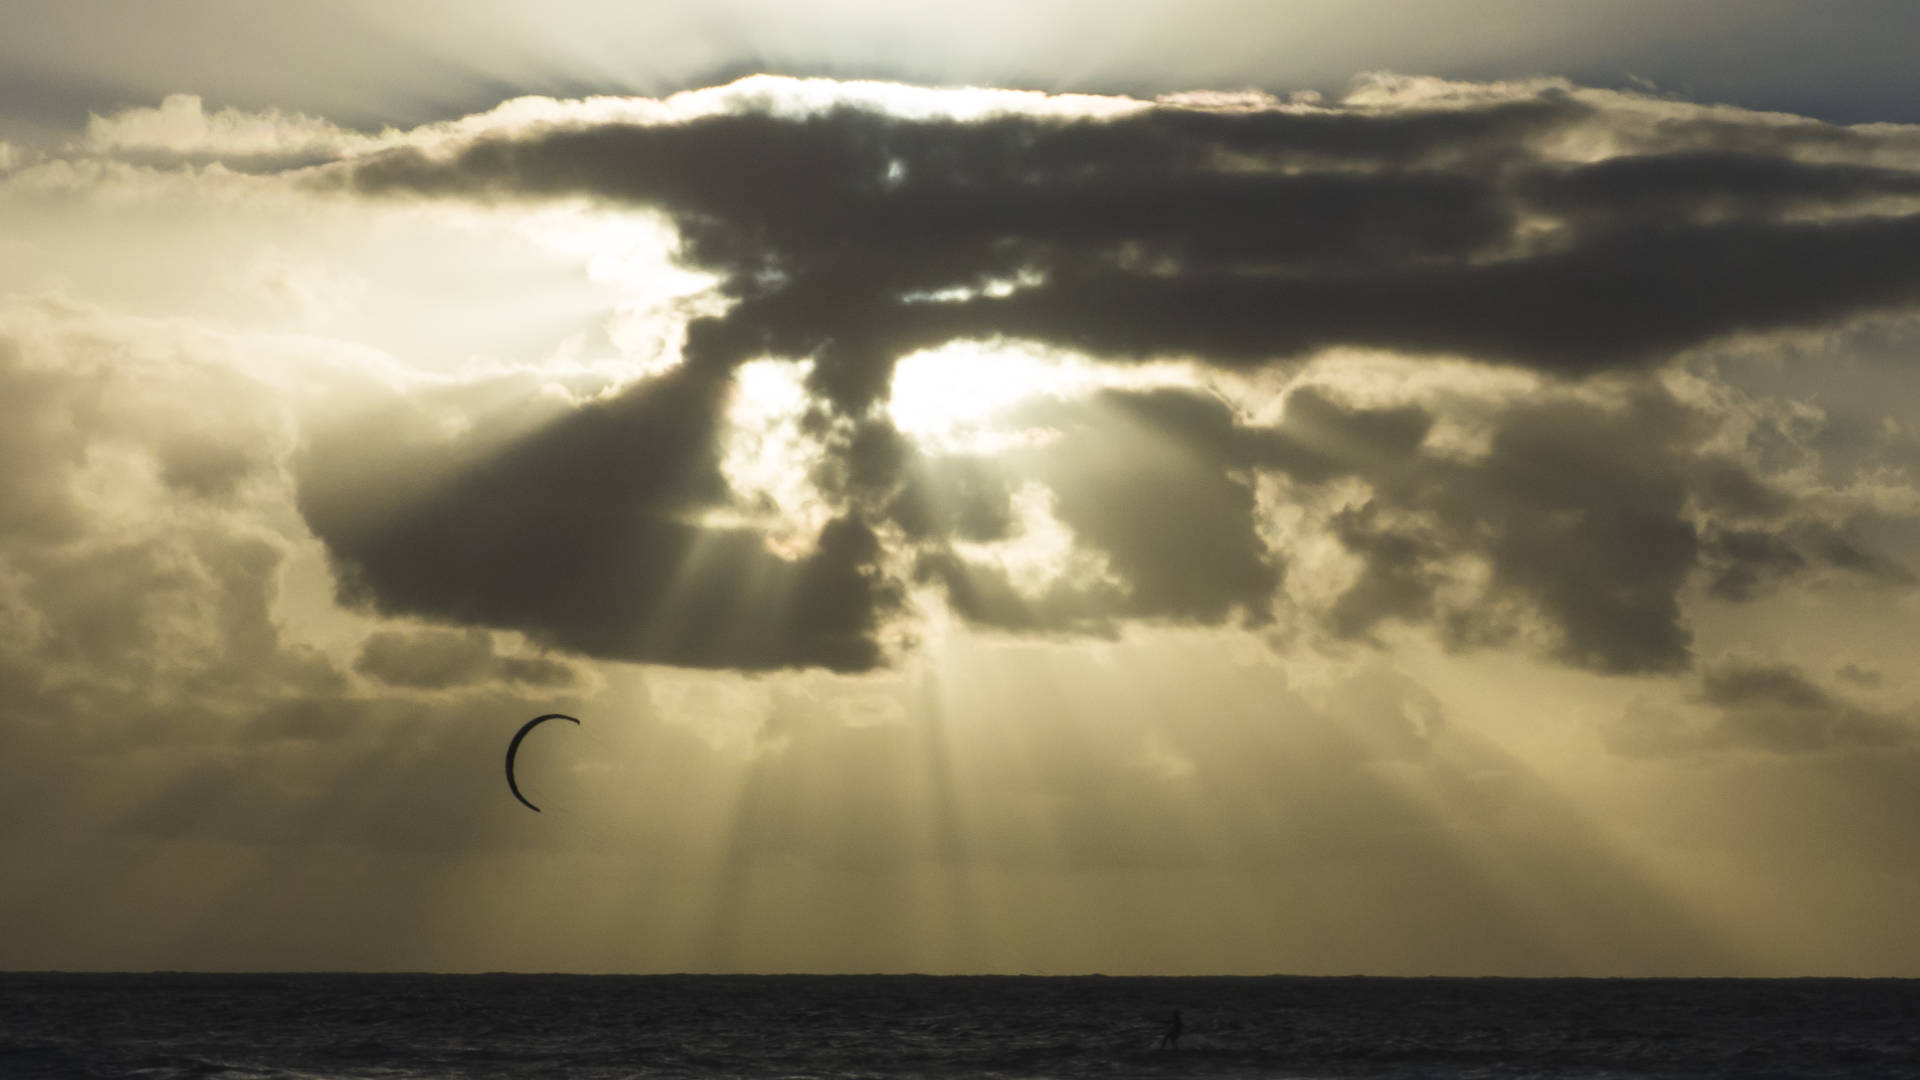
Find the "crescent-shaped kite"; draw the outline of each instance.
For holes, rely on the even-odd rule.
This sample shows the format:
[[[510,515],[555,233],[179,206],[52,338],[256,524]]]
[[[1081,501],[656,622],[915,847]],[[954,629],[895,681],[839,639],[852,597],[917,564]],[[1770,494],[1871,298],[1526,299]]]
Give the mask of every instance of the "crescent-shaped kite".
[[[565,714],[554,713],[537,716],[522,726],[512,738],[506,751],[505,768],[507,781],[513,796],[530,809],[536,812],[540,812],[539,808],[530,802],[520,791],[515,780],[514,769],[515,758],[522,741],[532,729],[547,720],[556,719],[567,720],[577,725],[581,722],[576,718]]]

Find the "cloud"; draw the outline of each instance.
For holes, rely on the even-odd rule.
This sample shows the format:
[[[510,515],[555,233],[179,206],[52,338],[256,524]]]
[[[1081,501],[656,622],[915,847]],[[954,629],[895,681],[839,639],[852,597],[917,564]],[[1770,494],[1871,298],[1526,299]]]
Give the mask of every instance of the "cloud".
[[[546,658],[502,656],[495,652],[491,634],[474,627],[463,632],[431,629],[410,632],[383,629],[368,637],[353,668],[390,686],[424,689],[443,689],[465,686],[491,679],[525,684],[535,687],[564,687],[574,682],[574,673],[566,664]]]
[[[1074,98],[762,78],[660,101],[535,102],[407,135],[291,176],[322,195],[517,205],[557,199],[663,211],[677,226],[680,260],[717,278],[716,304],[686,326],[681,366],[488,441],[389,438],[366,422],[313,438],[301,460],[301,509],[335,562],[343,598],[360,609],[522,631],[541,644],[600,657],[722,667],[874,667],[910,581],[938,584],[961,616],[1000,630],[1109,634],[1128,621],[1258,625],[1301,614],[1335,640],[1375,641],[1390,623],[1430,625],[1457,648],[1529,641],[1572,665],[1618,674],[1681,670],[1693,656],[1682,592],[1699,577],[1715,601],[1741,603],[1822,570],[1905,587],[1912,575],[1845,513],[1803,501],[1744,449],[1729,451],[1719,406],[1675,399],[1659,375],[1703,346],[1909,310],[1920,298],[1920,144],[1907,128],[1853,128],[1541,81],[1480,85],[1380,77],[1334,105],[1257,98]],[[1037,343],[1115,370],[1174,358],[1189,365],[1188,389],[1067,391],[1001,413],[991,423],[1045,438],[990,455],[918,448],[883,411],[900,358],[948,344]],[[817,497],[800,543],[721,474],[722,412],[743,364],[766,357],[804,365]],[[1262,423],[1193,383],[1259,377],[1350,348],[1524,371],[1531,388],[1463,419],[1444,398],[1362,406],[1327,388],[1294,384],[1278,421]],[[1043,544],[1065,545],[1060,566],[1036,576],[1017,565]],[[1484,443],[1470,453],[1436,443],[1462,422]],[[1338,551],[1302,575],[1298,544]],[[1288,498],[1310,508],[1298,526],[1274,525]]]
[[[608,658],[752,669],[816,665],[858,671],[883,663],[889,622],[902,614],[901,559],[917,581],[939,585],[956,614],[986,627],[1025,633],[1110,635],[1128,621],[1261,626],[1283,613],[1338,640],[1375,641],[1389,623],[1432,626],[1454,648],[1528,642],[1577,666],[1619,674],[1680,670],[1693,658],[1682,593],[1698,574],[1719,601],[1743,602],[1822,570],[1902,588],[1913,578],[1832,511],[1806,505],[1722,448],[1725,417],[1636,379],[1607,388],[1539,390],[1496,401],[1352,404],[1336,384],[1296,383],[1275,423],[1252,423],[1218,394],[1189,388],[1113,389],[1027,401],[993,420],[1028,437],[991,452],[926,450],[878,419],[829,440],[817,480],[834,516],[807,554],[781,554],[775,531],[718,473],[718,386],[685,367],[533,422],[499,418],[521,437],[437,439],[390,413],[370,413],[314,438],[301,458],[301,508],[336,563],[343,600],[366,609],[524,631],[544,644]],[[1313,568],[1300,589],[1288,587],[1288,562],[1318,543],[1344,552],[1346,578]],[[1468,453],[1435,441],[1442,426],[1475,423],[1484,446]],[[1307,515],[1290,534],[1275,533],[1271,520],[1290,503]]]
[[[307,690],[336,687],[340,679],[320,655],[284,640],[270,612],[291,542],[267,526],[271,495],[243,496],[236,479],[254,473],[274,475],[274,452],[288,439],[264,393],[210,355],[193,355],[210,340],[167,340],[166,333],[114,321],[86,308],[15,301],[0,310],[0,417],[16,465],[0,482],[0,579],[8,583],[0,654],[17,690],[29,701],[73,697],[49,713],[109,717],[92,695],[119,703],[128,719],[203,693],[208,714],[226,716],[237,687],[285,684]],[[192,408],[215,398],[239,407],[237,418]]]
[[[1839,679],[1857,686],[1871,688],[1879,685],[1884,677],[1879,671],[1850,662],[1841,666],[1835,673]]]
[[[1915,735],[1910,719],[1861,707],[1817,685],[1795,666],[1730,659],[1702,670],[1702,701],[1720,711],[1719,730],[1721,737],[1731,744],[1790,753],[1836,748],[1886,746],[1909,742]]]
[[[706,519],[732,505],[715,444],[728,384],[683,367],[588,403],[499,446],[423,441],[390,416],[361,416],[315,435],[298,466],[300,508],[334,561],[343,601],[361,608],[523,631],[540,643],[603,658],[757,670],[808,665],[859,671],[880,663],[880,620],[899,603],[894,588],[875,572],[879,542],[858,517],[840,517],[820,529],[811,552],[793,559],[773,551],[764,528]]]
[[[505,732],[475,716],[529,716],[577,701],[582,685],[566,662],[497,651],[486,633],[358,625],[303,594],[320,561],[319,546],[301,525],[284,459],[294,445],[286,401],[258,381],[266,368],[285,374],[301,365],[272,338],[235,336],[176,323],[121,317],[78,305],[13,299],[0,304],[0,432],[21,468],[0,478],[0,753],[9,763],[8,783],[0,786],[0,841],[22,860],[56,867],[65,848],[110,851],[123,842],[292,848],[321,837],[377,849],[470,847],[475,815],[504,795],[496,770]],[[350,641],[365,634],[357,660],[315,643],[344,628]],[[474,780],[446,784],[450,769]],[[211,457],[214,467],[180,471]]]
[[[1107,630],[1128,617],[1220,623],[1235,613],[1258,625],[1282,599],[1336,639],[1374,641],[1388,623],[1431,625],[1455,648],[1507,644],[1521,637],[1579,667],[1622,673],[1670,671],[1690,666],[1692,653],[1682,594],[1698,574],[1720,601],[1743,602],[1820,571],[1896,588],[1911,585],[1911,572],[1860,537],[1845,517],[1805,505],[1719,449],[1726,417],[1634,380],[1606,390],[1536,390],[1509,400],[1358,405],[1306,376],[1290,389],[1276,423],[1250,423],[1217,394],[1184,389],[1114,390],[1012,410],[1007,426],[1048,435],[1037,443],[993,453],[909,458],[891,506],[924,551],[919,573],[946,586],[955,610],[983,624],[1022,631]],[[1016,482],[1044,483],[1077,551],[1098,554],[1103,576],[1020,589],[975,541],[1019,537],[1011,492]],[[1345,553],[1345,570],[1299,565],[1300,588],[1282,588],[1287,558],[1330,544]],[[1430,438],[1467,420],[1478,426],[1484,446],[1469,453]],[[1289,511],[1306,515],[1285,536],[1272,531],[1270,520]],[[979,522],[1002,531],[981,538]]]
[[[1491,415],[1488,452],[1468,459],[1424,449],[1436,416],[1414,406],[1355,407],[1310,384],[1293,389],[1278,424],[1246,424],[1216,395],[1184,390],[1107,391],[1076,403],[1056,402],[1019,409],[1013,426],[1042,427],[1054,434],[1038,446],[908,468],[896,505],[917,512],[948,475],[998,475],[948,504],[964,507],[980,490],[998,493],[990,520],[1004,519],[1008,487],[1017,476],[1049,485],[1056,515],[1081,549],[1100,553],[1107,577],[1090,583],[1059,582],[1025,596],[989,562],[966,556],[966,544],[936,550],[922,562],[922,575],[945,583],[956,609],[975,621],[1008,629],[1057,631],[1139,617],[1218,623],[1235,611],[1255,624],[1270,620],[1286,544],[1268,538],[1255,497],[1255,476],[1275,477],[1296,506],[1320,506],[1317,533],[1340,545],[1355,566],[1349,581],[1317,609],[1303,597],[1292,598],[1336,638],[1367,639],[1387,620],[1435,625],[1457,646],[1506,642],[1520,632],[1512,613],[1531,610],[1550,628],[1543,645],[1578,666],[1621,672],[1670,670],[1690,663],[1690,635],[1683,624],[1679,592],[1701,560],[1689,491],[1726,480],[1727,463],[1695,458],[1712,424],[1664,396],[1649,393],[1620,405],[1566,395],[1510,404]],[[1473,567],[1486,568],[1479,580],[1460,580]]]
[[[1849,526],[1815,519],[1797,521],[1771,528],[1716,527],[1708,530],[1703,561],[1709,570],[1708,590],[1717,598],[1735,601],[1749,600],[1782,581],[1821,568],[1844,571],[1865,582],[1893,588],[1910,588],[1916,580],[1911,569],[1876,549]]]
[[[72,475],[84,461],[88,431],[97,410],[98,390],[92,379],[63,377],[63,373],[28,359],[20,341],[9,336],[0,340],[0,398],[7,403],[7,422],[0,425],[0,442],[12,467],[0,472],[0,534],[30,533],[48,537],[72,536],[83,513],[70,486]]]
[[[680,223],[686,260],[721,274],[736,304],[704,338],[703,358],[731,365],[761,353],[814,358],[816,386],[850,413],[881,397],[898,356],[958,338],[1022,336],[1120,361],[1173,353],[1240,367],[1342,345],[1454,354],[1568,374],[1648,366],[1727,335],[1827,324],[1920,299],[1913,168],[1797,159],[1808,125],[1544,84],[1487,95],[1358,95],[1343,106],[1212,109],[1163,104],[1110,115],[1035,115],[1010,108],[971,119],[894,115],[866,100],[802,114],[739,110],[670,123],[614,123],[494,133],[438,150],[397,147],[314,177],[365,193],[500,198],[583,196],[663,208]],[[1702,150],[1691,132],[1662,137],[1668,119],[1740,128],[1753,144],[1742,151]],[[1019,278],[1029,283],[1008,293],[921,304],[904,298]],[[1875,135],[1849,130],[1843,136],[1871,158]],[[775,80],[762,80],[770,101],[798,92]],[[1912,141],[1900,130],[1882,140],[1903,149]],[[1595,158],[1609,139],[1629,145]]]
[[[1222,400],[1209,394],[1171,388],[1146,391],[1103,391],[1076,398],[1041,399],[1008,411],[1006,426],[1047,433],[1043,441],[993,454],[931,453],[907,448],[883,495],[887,513],[919,547],[916,575],[942,584],[955,611],[981,624],[1017,631],[1110,633],[1123,619],[1208,624],[1236,621],[1258,626],[1272,621],[1272,600],[1283,575],[1283,561],[1260,536],[1254,486],[1245,470],[1254,461],[1248,435]],[[1062,529],[1082,564],[1025,589],[1009,575],[1004,559],[1030,541],[1037,524],[1015,506],[1020,492],[1037,489],[1044,495],[1046,524]]]
[[[124,109],[105,116],[89,116],[85,146],[95,153],[143,153],[156,156],[212,158],[234,163],[252,160],[266,166],[279,167],[303,161],[319,161],[382,147],[383,140],[345,130],[325,120],[271,110],[256,113],[227,107],[209,114],[198,94],[168,94],[157,107]]]
[[[1674,712],[1643,706],[1633,709],[1602,731],[1613,752],[1630,757],[1673,757],[1741,750],[1793,755],[1850,750],[1872,750],[1911,745],[1920,734],[1911,714],[1870,708],[1821,685],[1796,665],[1731,656],[1702,667],[1695,703],[1707,712],[1705,721],[1693,720]],[[1859,683],[1850,664],[1840,672],[1842,678]]]

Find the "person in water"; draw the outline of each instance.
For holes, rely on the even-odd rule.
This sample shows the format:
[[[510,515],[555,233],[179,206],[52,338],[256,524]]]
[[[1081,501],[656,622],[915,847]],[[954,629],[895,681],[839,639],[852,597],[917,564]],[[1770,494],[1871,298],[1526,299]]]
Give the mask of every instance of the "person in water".
[[[1178,1041],[1183,1031],[1183,1020],[1180,1010],[1176,1009],[1173,1013],[1171,1020],[1159,1043],[1160,1047],[1178,1049]]]

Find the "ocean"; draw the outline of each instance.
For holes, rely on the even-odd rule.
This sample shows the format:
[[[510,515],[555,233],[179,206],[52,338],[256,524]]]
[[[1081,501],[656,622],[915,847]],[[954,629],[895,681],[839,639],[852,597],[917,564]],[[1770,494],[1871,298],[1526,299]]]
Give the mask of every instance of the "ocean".
[[[1920,1077],[1920,980],[1636,980],[1250,977],[1134,977],[0,974],[0,1078],[178,1078],[375,1080],[693,1077],[815,1078],[1348,1077],[1411,1078]],[[1156,1048],[1176,1008],[1185,1021],[1178,1049]]]

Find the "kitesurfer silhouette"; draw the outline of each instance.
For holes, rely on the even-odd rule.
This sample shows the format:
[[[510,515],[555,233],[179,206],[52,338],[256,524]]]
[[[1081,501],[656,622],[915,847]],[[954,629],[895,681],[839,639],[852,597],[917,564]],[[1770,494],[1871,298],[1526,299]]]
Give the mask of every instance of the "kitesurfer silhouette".
[[[1159,1043],[1160,1047],[1178,1049],[1178,1041],[1183,1031],[1183,1018],[1180,1010],[1176,1009]]]
[[[539,808],[530,802],[520,791],[515,780],[514,767],[515,759],[521,742],[533,728],[550,719],[563,719],[579,725],[580,721],[570,715],[554,713],[537,716],[522,726],[512,738],[506,751],[505,766],[506,775],[510,790],[516,799],[533,811],[540,812]]]

